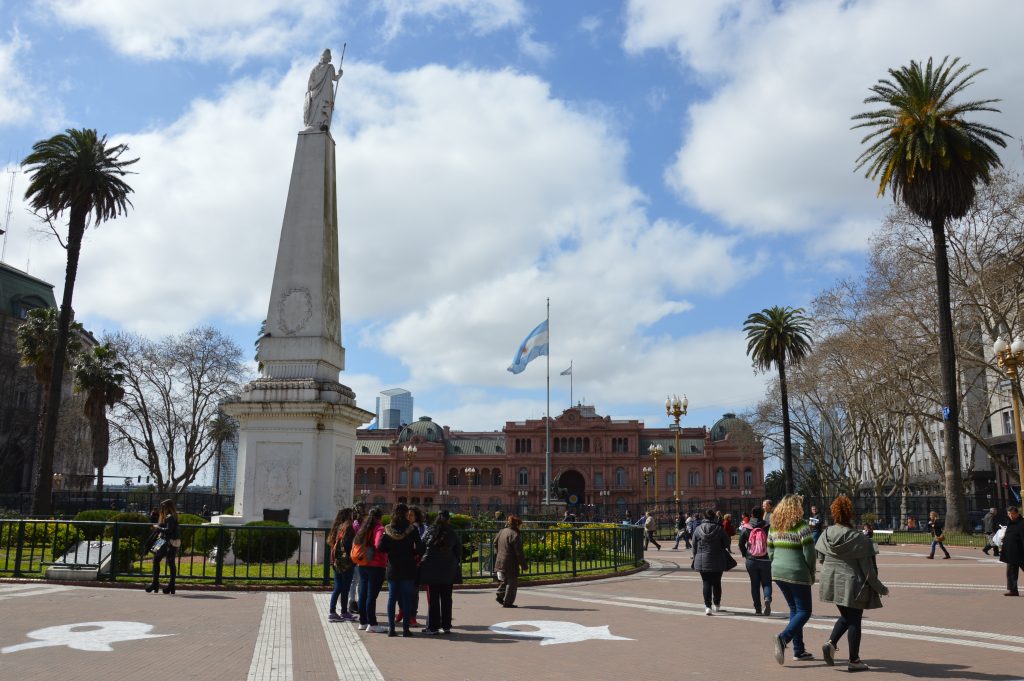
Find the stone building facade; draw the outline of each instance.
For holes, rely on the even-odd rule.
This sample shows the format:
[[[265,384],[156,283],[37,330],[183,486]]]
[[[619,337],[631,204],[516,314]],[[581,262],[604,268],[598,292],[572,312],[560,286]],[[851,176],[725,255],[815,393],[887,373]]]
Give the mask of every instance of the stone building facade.
[[[465,432],[438,425],[426,416],[398,430],[359,430],[356,458],[355,498],[386,506],[402,500],[433,508],[480,511],[489,509],[536,510],[543,504],[545,485],[545,420],[508,421],[502,431]],[[593,406],[579,405],[566,410],[551,421],[551,476],[560,497],[572,507],[590,510],[601,516],[624,516],[627,509],[658,506],[662,511],[675,508],[676,470],[675,431],[670,428],[649,428],[640,420],[617,420],[597,414]],[[763,449],[746,423],[728,413],[713,426],[680,429],[680,508],[691,509],[720,505],[743,506],[741,499],[761,500],[764,493]],[[644,473],[645,468],[656,469],[650,446],[659,444],[663,453],[657,461],[656,472]]]

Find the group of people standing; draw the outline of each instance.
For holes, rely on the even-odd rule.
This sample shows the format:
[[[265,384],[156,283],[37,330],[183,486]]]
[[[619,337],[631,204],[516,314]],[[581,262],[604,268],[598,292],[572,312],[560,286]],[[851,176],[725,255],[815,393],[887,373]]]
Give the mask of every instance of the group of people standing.
[[[388,523],[383,523],[383,512],[378,506],[367,510],[363,505],[339,510],[327,536],[327,542],[330,547],[334,586],[329,603],[328,620],[338,622],[358,620],[360,630],[397,636],[399,624],[404,637],[413,636],[417,621],[420,587],[426,587],[428,607],[426,625],[421,632],[426,635],[451,634],[454,585],[462,582],[463,546],[458,534],[451,525],[449,511],[441,510],[429,526],[425,525],[425,516],[419,508],[397,503]],[[494,540],[495,570],[499,581],[495,599],[504,607],[514,608],[519,572],[528,568],[519,531],[521,522],[517,516],[509,516]],[[388,586],[387,627],[377,623],[377,600],[386,580]]]
[[[876,562],[877,548],[872,540],[861,531],[853,529],[853,504],[844,494],[836,498],[830,508],[832,523],[826,526],[813,507],[811,517],[818,520],[812,524],[805,519],[802,496],[791,494],[785,496],[774,509],[770,501],[752,509],[749,517],[740,525],[739,548],[749,575],[755,615],[770,615],[772,611],[773,582],[786,600],[789,610],[788,626],[773,638],[773,653],[778,664],[784,664],[786,649],[792,644],[793,661],[813,660],[814,656],[805,645],[803,630],[812,613],[812,585],[820,582],[820,600],[837,605],[839,616],[831,634],[821,648],[826,664],[834,665],[840,641],[846,635],[849,654],[847,666],[849,671],[867,671],[868,667],[860,658],[861,624],[864,609],[881,608],[881,597],[889,592],[879,579]],[[716,511],[709,509],[690,534],[693,554],[692,566],[702,577],[705,614],[712,615],[721,612],[722,575],[737,564],[730,551],[731,538]]]
[[[360,630],[397,636],[397,625],[401,625],[403,637],[413,636],[412,628],[418,625],[418,590],[420,585],[427,587],[428,613],[424,634],[433,635],[451,632],[453,585],[461,581],[462,544],[451,525],[448,511],[441,511],[429,527],[425,526],[423,512],[399,502],[394,508],[389,523],[383,524],[383,510],[376,506],[368,510],[361,506],[339,510],[327,537],[331,552],[334,586],[329,603],[328,619],[332,621],[358,621]],[[388,585],[387,626],[379,625],[377,615],[377,600],[385,581]]]

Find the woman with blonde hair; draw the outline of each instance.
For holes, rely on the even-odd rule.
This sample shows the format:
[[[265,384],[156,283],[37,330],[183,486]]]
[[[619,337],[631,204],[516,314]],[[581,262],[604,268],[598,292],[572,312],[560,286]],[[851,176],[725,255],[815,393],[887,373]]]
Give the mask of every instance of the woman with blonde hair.
[[[168,584],[162,590],[164,594],[175,594],[175,589],[177,552],[181,545],[178,515],[173,499],[168,498],[162,501],[160,505],[158,520],[152,527],[159,533],[159,538],[163,543],[155,550],[152,565],[152,583],[145,588],[147,593],[155,593],[160,589],[159,580],[161,561],[166,559],[166,565],[170,576]]]
[[[821,601],[835,603],[840,613],[829,638],[822,648],[825,662],[832,667],[840,640],[847,633],[849,652],[848,671],[863,671],[869,668],[860,658],[861,624],[864,609],[882,608],[880,596],[888,594],[888,589],[879,581],[876,562],[877,548],[869,536],[852,528],[853,508],[851,500],[846,495],[841,495],[833,501],[830,508],[833,524],[827,527],[816,543],[816,551],[823,565],[820,587]]]
[[[791,612],[786,629],[774,637],[774,658],[779,665],[784,664],[786,646],[793,641],[794,661],[812,660],[815,656],[806,650],[803,638],[803,627],[810,618],[812,610],[811,587],[815,581],[816,556],[810,527],[804,519],[802,495],[787,494],[773,510],[768,535],[768,554],[771,561],[772,578],[785,598]]]

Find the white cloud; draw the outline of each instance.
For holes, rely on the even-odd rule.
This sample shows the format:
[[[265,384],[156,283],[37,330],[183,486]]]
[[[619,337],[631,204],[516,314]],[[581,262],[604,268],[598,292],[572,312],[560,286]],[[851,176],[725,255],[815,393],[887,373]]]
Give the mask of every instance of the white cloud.
[[[63,107],[50,97],[54,94],[45,88],[40,88],[30,84],[31,77],[22,59],[31,46],[29,41],[16,29],[11,32],[8,42],[0,41],[0,125],[19,125],[34,122],[45,128],[54,128],[63,117]]]
[[[545,63],[551,59],[554,55],[554,51],[552,47],[545,43],[538,41],[533,38],[533,32],[528,30],[520,33],[517,41],[520,51],[529,58],[541,64]]]
[[[473,30],[479,34],[485,34],[508,27],[518,26],[524,21],[525,10],[520,0],[374,0],[374,6],[386,14],[384,32],[387,39],[392,39],[402,32],[406,18],[441,20],[456,16],[465,16],[470,20]]]
[[[1024,79],[1024,53],[1016,29],[1024,20],[1024,5],[1014,2],[992,2],[979,6],[949,1],[935,3],[923,14],[918,3],[892,0],[833,3],[796,0],[779,5],[732,0],[681,3],[673,0],[633,0],[629,5],[624,46],[634,53],[649,49],[671,49],[710,90],[708,98],[691,106],[681,149],[665,173],[666,182],[687,201],[730,225],[754,232],[836,232],[817,241],[841,249],[863,249],[865,241],[850,239],[847,224],[875,221],[890,202],[875,200],[874,186],[853,170],[863,133],[850,130],[850,116],[864,110],[869,87],[887,74],[887,69],[932,56],[959,55],[974,66],[990,68],[967,93],[972,98],[1003,97],[1002,114],[986,120],[1019,138],[1024,99],[1019,83]],[[1020,156],[1015,149],[1005,152],[1003,161],[1020,167]]]
[[[121,0],[38,0],[66,25],[97,31],[116,51],[123,54],[151,59],[189,58],[202,60],[223,59],[237,63],[248,57],[286,54],[312,37],[323,39],[334,34],[329,28],[337,21],[339,3],[328,0],[249,0],[245,2],[210,2],[206,0],[176,0],[172,2],[125,2]]]

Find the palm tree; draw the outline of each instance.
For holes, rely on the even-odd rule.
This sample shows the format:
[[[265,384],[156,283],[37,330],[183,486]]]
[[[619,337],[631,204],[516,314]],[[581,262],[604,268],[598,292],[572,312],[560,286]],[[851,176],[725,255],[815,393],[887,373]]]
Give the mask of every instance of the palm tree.
[[[220,512],[220,477],[223,443],[234,437],[238,427],[236,421],[219,409],[216,414],[211,418],[207,425],[207,431],[209,436],[215,443],[217,455],[216,459],[215,482],[215,488],[217,511]]]
[[[127,197],[134,190],[122,179],[137,159],[121,159],[129,147],[123,144],[108,146],[106,136],[99,137],[95,130],[68,129],[65,133],[37,142],[32,151],[22,162],[30,176],[30,183],[25,196],[34,210],[51,225],[63,213],[68,212],[67,261],[63,293],[54,351],[42,440],[39,447],[37,476],[33,512],[37,514],[49,514],[51,503],[53,458],[67,341],[72,319],[72,300],[83,234],[90,221],[97,226],[102,222],[126,213],[130,202]]]
[[[109,459],[109,427],[107,419],[107,408],[112,406],[124,398],[125,392],[122,386],[124,379],[124,364],[118,359],[115,349],[107,343],[80,354],[74,366],[75,382],[75,390],[86,395],[83,411],[90,425],[93,464],[97,471],[97,499],[101,499],[103,490],[103,471]]]
[[[805,316],[803,308],[780,307],[776,306],[748,315],[744,327],[748,342],[747,353],[751,358],[756,369],[768,372],[773,365],[778,369],[782,404],[784,448],[784,473],[786,494],[795,492],[792,448],[790,428],[787,384],[785,368],[787,363],[797,364],[811,352],[811,343],[809,332],[810,320]]]
[[[930,223],[934,242],[940,362],[943,390],[946,454],[944,461],[947,508],[946,525],[952,529],[967,529],[960,454],[959,408],[945,230],[946,220],[963,217],[974,204],[978,182],[988,183],[993,170],[1002,164],[993,146],[1005,147],[1007,134],[995,128],[963,118],[977,112],[999,112],[992,105],[1000,100],[988,99],[956,103],[952,101],[985,69],[969,71],[969,64],[959,65],[959,58],[945,57],[936,69],[929,57],[926,67],[914,61],[898,70],[889,69],[890,79],[880,79],[864,102],[886,107],[856,115],[852,119],[864,121],[853,127],[870,130],[861,143],[871,143],[857,159],[857,169],[866,168],[866,178],[879,181],[878,196],[890,188],[894,201],[903,203],[913,214]]]

